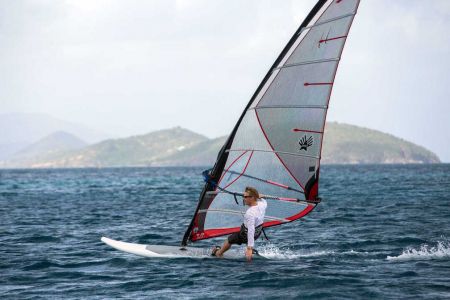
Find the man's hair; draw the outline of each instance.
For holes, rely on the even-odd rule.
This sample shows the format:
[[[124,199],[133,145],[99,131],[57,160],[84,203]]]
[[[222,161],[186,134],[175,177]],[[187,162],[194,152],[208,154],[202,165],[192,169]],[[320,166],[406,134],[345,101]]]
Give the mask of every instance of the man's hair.
[[[245,193],[246,192],[251,196],[256,198],[256,199],[260,198],[259,193],[254,187],[250,187],[248,185],[245,189]]]

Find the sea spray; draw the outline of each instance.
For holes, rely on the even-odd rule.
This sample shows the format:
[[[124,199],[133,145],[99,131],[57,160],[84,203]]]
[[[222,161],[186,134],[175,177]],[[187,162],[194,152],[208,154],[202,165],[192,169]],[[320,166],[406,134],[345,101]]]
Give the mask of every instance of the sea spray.
[[[266,258],[271,259],[278,259],[282,260],[287,259],[293,259],[305,257],[311,257],[322,256],[332,254],[334,254],[334,251],[318,250],[293,250],[289,248],[280,248],[272,244],[267,244],[257,248],[259,253]]]
[[[427,244],[421,245],[419,249],[412,248],[412,247],[408,248],[402,252],[399,256],[387,256],[387,260],[394,261],[420,260],[441,259],[450,258],[450,242],[446,241],[438,241],[436,246],[431,246]]]

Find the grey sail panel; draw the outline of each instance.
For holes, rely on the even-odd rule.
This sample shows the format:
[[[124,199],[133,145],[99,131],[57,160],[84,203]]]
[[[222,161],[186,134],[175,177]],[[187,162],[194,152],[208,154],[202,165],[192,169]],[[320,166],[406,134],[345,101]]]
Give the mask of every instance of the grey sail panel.
[[[328,61],[313,64],[299,65],[293,66],[279,70],[277,75],[272,84],[259,102],[257,106],[290,105],[327,105],[332,84],[314,85],[310,85],[316,83],[332,83],[334,79],[334,72],[337,66],[338,61]]]

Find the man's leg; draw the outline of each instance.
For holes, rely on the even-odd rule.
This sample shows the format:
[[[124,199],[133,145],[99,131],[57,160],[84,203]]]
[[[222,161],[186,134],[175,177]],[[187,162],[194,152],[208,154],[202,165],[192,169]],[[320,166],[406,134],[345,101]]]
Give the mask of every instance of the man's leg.
[[[231,245],[228,241],[228,240],[227,238],[224,242],[223,246],[218,250],[216,251],[215,255],[218,257],[222,257],[225,252],[230,249]]]

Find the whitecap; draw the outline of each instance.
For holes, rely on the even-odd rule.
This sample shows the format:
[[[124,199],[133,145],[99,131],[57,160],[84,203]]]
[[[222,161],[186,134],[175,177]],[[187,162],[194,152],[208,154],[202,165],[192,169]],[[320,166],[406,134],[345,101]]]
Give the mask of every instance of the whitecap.
[[[438,241],[436,246],[431,246],[427,244],[421,245],[419,249],[409,248],[405,250],[398,256],[387,256],[387,260],[394,261],[420,260],[441,259],[450,258],[450,242]]]
[[[281,249],[272,244],[268,244],[258,248],[259,253],[266,258],[271,259],[292,259],[308,257],[315,257],[327,255],[334,254],[334,251],[318,250],[297,250],[295,251],[288,248],[284,249]]]

